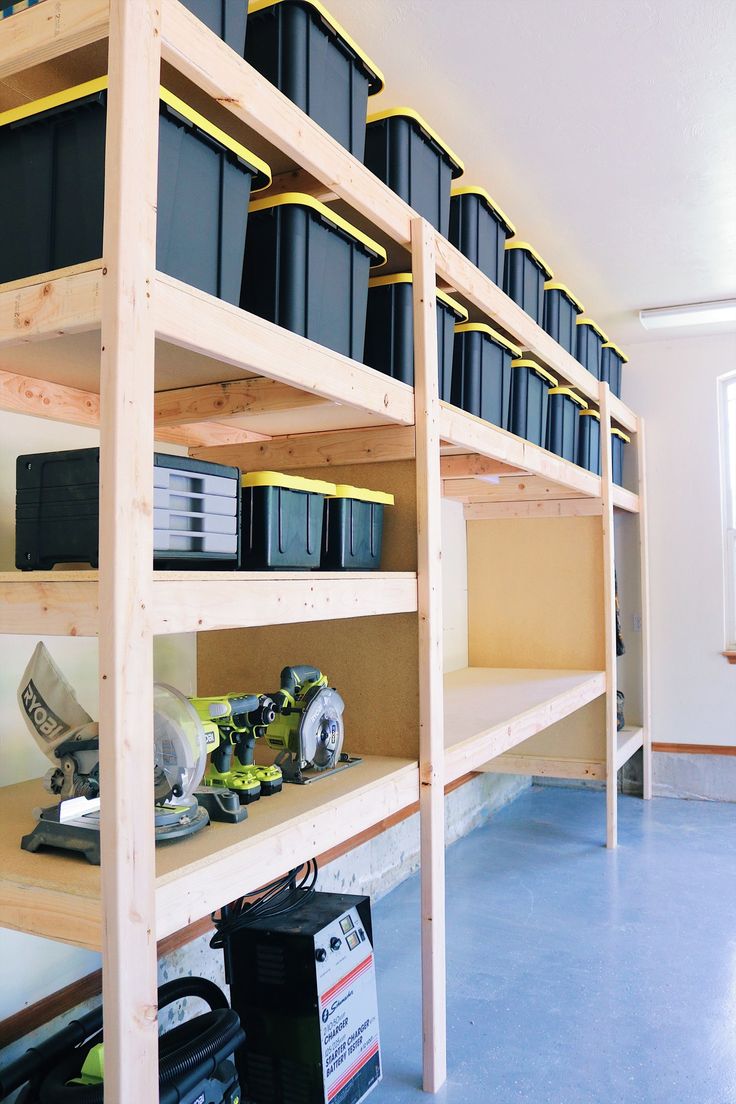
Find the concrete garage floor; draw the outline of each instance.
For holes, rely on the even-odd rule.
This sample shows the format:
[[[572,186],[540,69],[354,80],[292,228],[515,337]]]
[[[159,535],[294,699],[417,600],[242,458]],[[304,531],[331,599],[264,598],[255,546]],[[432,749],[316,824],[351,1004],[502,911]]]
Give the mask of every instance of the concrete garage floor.
[[[441,1104],[728,1104],[736,1103],[736,805],[627,797],[619,798],[620,844],[616,853],[604,849],[605,814],[603,794],[582,790],[534,787],[448,851],[448,1083],[435,1099]],[[418,878],[413,876],[376,905],[374,916],[385,1080],[371,1095],[371,1104],[427,1104],[429,1098],[420,1091],[417,1057],[420,1045]]]

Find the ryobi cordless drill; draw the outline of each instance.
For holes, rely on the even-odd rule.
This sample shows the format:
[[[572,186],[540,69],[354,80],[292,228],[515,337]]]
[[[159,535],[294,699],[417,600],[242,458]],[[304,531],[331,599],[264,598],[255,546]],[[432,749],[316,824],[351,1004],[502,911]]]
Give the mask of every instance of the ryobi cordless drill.
[[[194,697],[190,699],[200,719],[214,737],[210,745],[211,753],[203,781],[204,785],[232,790],[238,793],[242,804],[249,804],[264,796],[275,794],[282,789],[282,772],[278,766],[254,764],[254,751],[256,739],[265,735],[265,730],[276,718],[276,703],[266,694],[249,694],[229,693],[222,696],[208,697]]]

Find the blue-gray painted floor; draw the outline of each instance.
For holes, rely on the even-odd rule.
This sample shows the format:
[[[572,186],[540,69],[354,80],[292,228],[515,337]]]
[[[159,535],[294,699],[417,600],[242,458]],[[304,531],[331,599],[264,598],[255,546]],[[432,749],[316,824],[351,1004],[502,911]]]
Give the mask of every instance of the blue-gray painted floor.
[[[605,825],[605,797],[600,792],[534,787],[448,851],[448,1083],[435,1099],[443,1104],[732,1104],[736,1099],[736,805],[662,799],[619,798],[619,849],[611,853],[601,846]],[[430,1098],[420,1091],[419,884],[414,876],[376,905],[374,917],[385,1081],[371,1095],[371,1104],[426,1104]]]

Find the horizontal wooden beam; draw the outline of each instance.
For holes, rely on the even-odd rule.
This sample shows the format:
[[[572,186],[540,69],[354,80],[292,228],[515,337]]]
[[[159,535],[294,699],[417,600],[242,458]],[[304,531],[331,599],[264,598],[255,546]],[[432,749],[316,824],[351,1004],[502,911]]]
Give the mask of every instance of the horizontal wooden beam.
[[[468,477],[507,475],[512,473],[516,470],[507,464],[491,458],[471,453],[466,454],[442,456],[440,464],[441,479],[445,480],[462,479]]]
[[[601,760],[562,759],[524,754],[506,753],[492,760],[479,769],[486,773],[505,773],[532,776],[550,777],[566,779],[585,779],[606,780],[606,762]]]
[[[484,479],[451,479],[443,482],[443,495],[468,503],[476,499],[487,502],[576,500],[580,498],[580,491],[569,489],[536,476],[522,475],[496,477],[497,483],[491,482],[493,475]]]
[[[173,426],[190,424],[210,419],[219,419],[276,412],[292,411],[315,405],[323,405],[329,401],[311,392],[305,391],[265,377],[252,377],[247,379],[170,390],[157,393],[155,405],[155,426]]]
[[[413,427],[386,426],[373,428],[287,436],[255,444],[238,445],[234,447],[202,448],[193,449],[191,454],[199,458],[238,466],[245,470],[263,469],[272,470],[285,470],[345,464],[356,464],[408,460],[413,459],[415,454],[415,437]]]
[[[0,81],[15,74],[107,37],[109,28],[109,0],[64,0],[55,4],[39,5],[23,13],[22,18],[11,18],[0,21]]]
[[[103,278],[102,260],[98,260],[66,270],[62,270],[18,284],[0,286],[0,347],[56,337],[62,334],[85,332],[100,328],[101,308],[101,282]],[[0,21],[0,27],[12,20]],[[22,22],[28,11],[17,21]],[[42,11],[44,6],[40,4],[37,10]]]
[[[547,499],[536,501],[492,502],[468,502],[464,508],[465,521],[513,519],[596,516],[602,516],[602,502],[598,499],[561,499],[551,501]]]
[[[275,195],[287,192],[296,192],[309,195],[324,203],[334,202],[338,197],[332,188],[324,184],[303,169],[297,169],[274,175],[270,188],[264,191],[261,196]]]

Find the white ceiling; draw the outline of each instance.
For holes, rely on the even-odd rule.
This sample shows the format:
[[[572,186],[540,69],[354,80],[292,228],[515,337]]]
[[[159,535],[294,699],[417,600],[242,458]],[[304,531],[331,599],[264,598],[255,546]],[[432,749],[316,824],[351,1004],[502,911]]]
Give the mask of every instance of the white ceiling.
[[[328,7],[386,74],[386,91],[371,101],[371,108],[404,105],[415,107],[466,163],[465,182],[483,184],[562,280],[581,298],[587,310],[619,344],[650,339],[637,320],[640,308],[736,296],[736,0],[473,0],[328,0]]]

